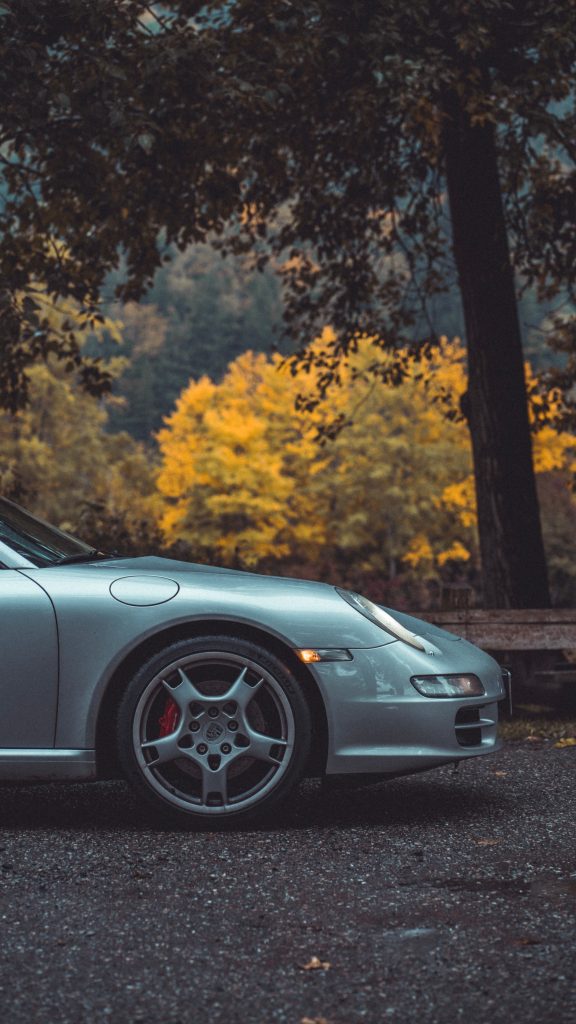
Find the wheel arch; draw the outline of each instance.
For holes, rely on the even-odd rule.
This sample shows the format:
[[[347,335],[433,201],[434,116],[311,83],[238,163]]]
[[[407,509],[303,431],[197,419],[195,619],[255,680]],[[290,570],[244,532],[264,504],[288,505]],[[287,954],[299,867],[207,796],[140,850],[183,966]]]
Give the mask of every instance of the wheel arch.
[[[274,654],[286,667],[299,683],[310,708],[312,716],[314,732],[312,751],[306,770],[307,776],[324,774],[328,752],[328,722],[324,701],[317,683],[309,669],[302,663],[289,645],[273,634],[262,628],[233,620],[211,619],[184,623],[161,630],[145,640],[129,652],[110,677],[98,710],[95,739],[97,771],[100,778],[115,778],[121,775],[115,741],[115,722],[119,703],[127,683],[143,664],[168,645],[183,640],[190,640],[207,635],[224,635],[253,642]]]

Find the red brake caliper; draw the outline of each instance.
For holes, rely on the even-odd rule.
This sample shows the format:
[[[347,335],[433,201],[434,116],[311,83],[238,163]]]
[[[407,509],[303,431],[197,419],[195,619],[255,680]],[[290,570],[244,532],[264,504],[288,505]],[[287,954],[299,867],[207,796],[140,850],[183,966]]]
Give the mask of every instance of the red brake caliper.
[[[159,739],[174,732],[178,724],[180,715],[178,706],[172,698],[168,696],[163,713],[159,720]]]

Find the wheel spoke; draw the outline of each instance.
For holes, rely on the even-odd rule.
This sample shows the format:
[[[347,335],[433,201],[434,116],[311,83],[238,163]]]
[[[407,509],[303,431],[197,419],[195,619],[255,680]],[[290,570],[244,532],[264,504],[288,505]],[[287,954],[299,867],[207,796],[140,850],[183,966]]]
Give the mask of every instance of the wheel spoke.
[[[259,678],[255,684],[251,685],[246,679],[248,668],[244,667],[225,695],[227,701],[232,700],[236,702],[241,710],[245,710],[247,706],[256,694],[264,682],[264,678]]]
[[[150,750],[153,755],[152,759],[147,762],[149,767],[153,767],[157,765],[169,762],[186,755],[189,751],[181,749],[178,745],[181,730],[177,729],[176,731],[167,736],[146,742],[142,744],[142,751]]]
[[[193,703],[201,703],[205,698],[203,694],[197,689],[182,669],[178,668],[177,671],[180,680],[176,686],[172,686],[164,679],[162,679],[162,684],[166,691],[177,704],[182,715],[186,714],[188,710],[188,706]]]
[[[243,753],[262,761],[274,764],[279,764],[281,759],[272,755],[271,751],[273,747],[278,747],[285,751],[288,743],[284,740],[262,734],[248,727],[246,731],[246,735],[249,740],[249,746],[244,749]]]
[[[227,803],[227,764],[222,762],[217,769],[213,770],[209,768],[206,764],[202,764],[202,804],[207,805],[210,796],[216,795],[220,798],[222,806]]]

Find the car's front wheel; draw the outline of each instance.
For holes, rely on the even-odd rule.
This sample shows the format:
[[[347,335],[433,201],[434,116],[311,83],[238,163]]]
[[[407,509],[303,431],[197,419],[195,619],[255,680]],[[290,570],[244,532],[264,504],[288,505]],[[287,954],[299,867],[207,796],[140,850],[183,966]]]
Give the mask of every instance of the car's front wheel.
[[[287,794],[302,774],[310,746],[312,727],[309,707],[298,683],[275,656],[251,642],[224,636],[214,636],[173,643],[147,662],[130,682],[120,705],[117,724],[119,756],[127,779],[149,804],[180,822],[238,820],[263,812]]]

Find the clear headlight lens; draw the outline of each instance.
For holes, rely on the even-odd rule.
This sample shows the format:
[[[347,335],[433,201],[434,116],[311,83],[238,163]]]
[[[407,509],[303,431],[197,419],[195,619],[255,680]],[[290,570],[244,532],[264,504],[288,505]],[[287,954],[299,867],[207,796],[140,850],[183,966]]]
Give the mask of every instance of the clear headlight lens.
[[[369,599],[353,592],[335,588],[341,598],[366,617],[396,638],[422,651],[426,651],[426,645],[422,638],[408,630],[389,614]]]
[[[427,697],[438,698],[463,697],[483,696],[485,692],[484,686],[478,677],[473,674],[451,674],[447,675],[435,675],[415,676],[411,677],[411,683],[419,693]]]

